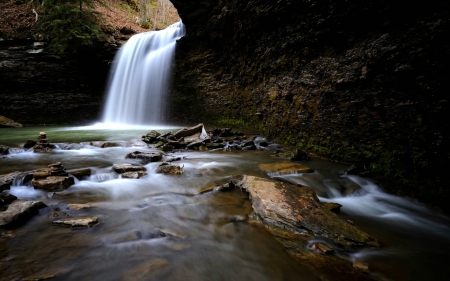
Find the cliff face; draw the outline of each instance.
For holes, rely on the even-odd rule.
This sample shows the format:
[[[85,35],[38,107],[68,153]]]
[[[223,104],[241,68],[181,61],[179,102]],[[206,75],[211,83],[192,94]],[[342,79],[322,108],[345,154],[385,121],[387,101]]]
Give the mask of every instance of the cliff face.
[[[449,148],[448,94],[450,71],[447,66],[450,56],[450,46],[446,39],[450,33],[450,11],[448,1],[432,1],[425,4],[399,4],[394,1],[314,1],[266,0],[244,1],[192,1],[172,0],[187,28],[187,35],[177,44],[176,67],[172,97],[173,120],[214,120],[216,124],[251,125],[272,137],[300,147],[313,150],[321,155],[338,160],[360,162],[376,174],[384,177],[384,187],[400,194],[413,196],[440,206],[449,196],[449,180],[444,174],[450,158]]]

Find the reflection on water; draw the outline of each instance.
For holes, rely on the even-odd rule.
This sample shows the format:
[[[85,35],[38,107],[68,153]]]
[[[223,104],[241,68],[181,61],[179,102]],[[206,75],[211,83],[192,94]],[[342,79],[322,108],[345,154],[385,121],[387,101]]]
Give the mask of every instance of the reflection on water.
[[[46,131],[50,142],[83,144],[78,150],[59,150],[45,154],[26,152],[6,156],[0,159],[0,174],[37,169],[59,161],[68,169],[90,167],[93,174],[63,192],[49,193],[16,182],[10,192],[20,198],[41,200],[49,206],[22,227],[7,233],[15,237],[0,237],[0,281],[33,276],[55,276],[54,280],[318,280],[317,275],[293,260],[276,240],[264,229],[241,221],[252,211],[248,197],[238,189],[231,192],[211,192],[199,194],[205,187],[223,184],[233,175],[244,174],[267,177],[258,167],[259,164],[281,161],[272,155],[274,151],[208,152],[177,152],[176,156],[183,156],[184,174],[175,176],[156,174],[157,163],[146,164],[147,175],[140,179],[123,179],[113,171],[112,165],[124,163],[141,164],[135,159],[125,159],[126,153],[144,149],[140,147],[131,147],[128,141],[146,134],[149,130],[87,130],[80,128],[40,128],[0,129],[0,143],[19,148],[27,139],[35,139],[40,131]],[[316,159],[303,163],[317,169],[313,174],[297,174],[277,176],[281,180],[313,187],[322,200],[343,204],[341,217],[350,220],[380,240],[385,246],[380,250],[364,250],[352,254],[351,258],[369,262],[372,271],[393,280],[443,280],[446,262],[450,258],[449,220],[413,201],[386,194],[370,181],[354,176],[341,176],[347,166]],[[91,228],[74,230],[51,225],[50,213],[58,208],[72,216],[98,216],[101,224]],[[127,147],[100,148],[89,143],[97,140],[122,140]],[[92,205],[91,209],[75,210],[66,209],[69,203],[86,203]]]

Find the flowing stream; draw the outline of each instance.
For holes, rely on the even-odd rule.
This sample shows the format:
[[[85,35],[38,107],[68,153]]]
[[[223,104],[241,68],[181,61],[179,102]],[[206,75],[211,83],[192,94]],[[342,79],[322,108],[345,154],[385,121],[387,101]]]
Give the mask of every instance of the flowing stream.
[[[107,91],[107,98],[103,118],[103,123],[110,124],[131,124],[136,125],[161,124],[163,120],[165,105],[164,95],[170,90],[170,81],[172,73],[172,64],[174,56],[176,40],[180,39],[185,33],[185,28],[181,21],[170,26],[163,30],[143,33],[132,36],[116,55],[115,62],[111,70]]]
[[[177,152],[174,156],[185,156],[183,174],[174,176],[155,173],[158,162],[145,165],[148,175],[140,179],[123,179],[113,171],[112,164],[129,163],[140,164],[136,159],[125,159],[126,154],[133,151],[157,151],[153,148],[141,147],[138,139],[152,128],[142,128],[138,130],[101,130],[89,128],[49,127],[29,127],[16,129],[0,129],[0,143],[12,147],[13,154],[0,157],[0,175],[15,171],[26,171],[45,167],[60,160],[66,169],[90,167],[93,173],[90,177],[76,183],[65,191],[54,194],[37,190],[16,180],[10,192],[22,199],[43,201],[48,206],[24,225],[14,230],[3,232],[0,238],[0,280],[19,280],[23,278],[54,276],[51,280],[304,280],[318,280],[317,273],[296,262],[266,229],[235,218],[245,218],[252,210],[250,201],[242,191],[199,193],[204,187],[224,184],[234,173],[270,177],[258,168],[258,164],[276,162],[284,160],[273,156],[276,144],[265,150],[230,152],[219,151],[207,152]],[[369,263],[371,272],[385,280],[447,280],[446,266],[450,257],[450,223],[448,218],[412,201],[387,194],[372,182],[359,177],[342,175],[347,166],[315,158],[303,163],[315,168],[314,174],[271,175],[293,183],[299,183],[313,187],[322,201],[338,202],[344,205],[339,216],[350,220],[383,243],[381,250],[365,250],[351,254],[350,259],[355,258]],[[72,229],[51,225],[54,218],[48,215],[58,209],[72,216],[97,216],[101,220],[98,225],[85,229]],[[74,142],[81,147],[75,150],[56,150],[50,153],[35,153],[19,149],[26,140],[36,138],[39,131],[45,131],[51,143],[57,143],[61,149]],[[94,208],[82,210],[67,210],[68,203],[90,203]],[[96,141],[120,141],[124,146],[103,148],[95,146]],[[159,127],[160,132],[174,129]]]

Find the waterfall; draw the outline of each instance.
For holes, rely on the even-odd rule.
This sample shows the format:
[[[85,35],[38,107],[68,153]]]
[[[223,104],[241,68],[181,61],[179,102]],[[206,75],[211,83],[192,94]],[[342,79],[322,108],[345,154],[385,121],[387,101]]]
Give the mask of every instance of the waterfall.
[[[116,124],[127,125],[155,125],[161,123],[165,107],[165,95],[169,91],[176,40],[185,35],[185,28],[181,21],[170,26],[163,30],[138,34],[131,37],[126,44],[124,44],[117,54],[111,71],[107,89],[107,99],[103,116],[103,122],[110,125]]]

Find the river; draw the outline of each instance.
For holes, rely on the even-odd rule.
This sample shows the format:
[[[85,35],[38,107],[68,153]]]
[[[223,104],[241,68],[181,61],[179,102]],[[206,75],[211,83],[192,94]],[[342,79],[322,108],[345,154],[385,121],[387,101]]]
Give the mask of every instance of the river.
[[[222,151],[203,152],[183,151],[173,155],[186,157],[179,164],[185,166],[183,175],[165,175],[154,172],[159,163],[147,163],[147,176],[140,179],[122,179],[112,169],[112,165],[126,163],[140,164],[136,159],[125,159],[125,155],[133,151],[157,151],[152,148],[135,147],[133,139],[138,139],[153,128],[138,127],[132,130],[109,130],[92,127],[25,127],[10,129],[0,129],[0,144],[10,146],[12,154],[0,157],[0,175],[16,171],[26,171],[47,167],[50,163],[60,162],[68,169],[90,167],[93,173],[87,180],[78,181],[65,191],[54,194],[16,183],[9,192],[22,199],[43,201],[48,206],[24,225],[16,229],[4,232],[0,238],[0,280],[15,280],[36,276],[54,277],[50,280],[285,280],[318,280],[317,274],[294,260],[277,240],[264,228],[236,218],[244,218],[253,211],[248,196],[238,189],[231,192],[201,192],[205,187],[224,184],[234,175],[243,174],[276,178],[313,187],[322,201],[336,202],[343,205],[339,216],[349,220],[379,240],[384,246],[379,250],[366,250],[353,253],[348,257],[369,263],[371,272],[383,280],[447,280],[446,267],[450,257],[450,219],[412,200],[387,194],[371,181],[358,177],[341,174],[349,166],[316,158],[301,163],[317,169],[313,174],[267,175],[258,168],[259,164],[286,160],[273,156],[277,145],[273,144],[266,150],[226,152]],[[99,225],[84,229],[74,229],[51,225],[54,218],[48,216],[57,209],[66,212],[71,216],[97,216],[100,221]],[[50,142],[63,147],[65,143],[82,144],[78,150],[55,150],[49,153],[35,153],[19,149],[27,139],[37,139],[39,131],[45,131]],[[90,144],[96,141],[120,141],[124,146],[103,148]],[[88,203],[94,208],[82,210],[66,210],[69,203]],[[174,131],[176,127],[156,127],[159,132]]]

